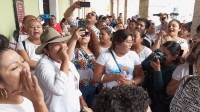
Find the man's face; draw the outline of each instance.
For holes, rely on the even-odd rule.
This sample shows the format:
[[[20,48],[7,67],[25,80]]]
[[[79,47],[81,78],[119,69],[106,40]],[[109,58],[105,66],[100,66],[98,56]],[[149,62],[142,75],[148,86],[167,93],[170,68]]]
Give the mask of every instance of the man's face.
[[[86,21],[94,24],[97,22],[96,17],[96,13],[92,12],[91,12],[87,14],[86,17]]]

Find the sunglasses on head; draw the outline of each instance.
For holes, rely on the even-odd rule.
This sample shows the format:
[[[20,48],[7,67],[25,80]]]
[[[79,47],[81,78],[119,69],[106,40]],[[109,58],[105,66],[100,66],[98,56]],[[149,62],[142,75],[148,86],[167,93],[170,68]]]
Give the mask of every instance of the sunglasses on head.
[[[80,36],[83,36],[81,37],[90,36],[90,32],[85,32],[85,34]]]

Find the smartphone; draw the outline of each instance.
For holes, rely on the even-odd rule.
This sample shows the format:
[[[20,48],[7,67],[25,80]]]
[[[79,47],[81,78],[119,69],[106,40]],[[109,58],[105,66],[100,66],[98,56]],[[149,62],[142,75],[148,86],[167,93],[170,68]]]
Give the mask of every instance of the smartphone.
[[[80,7],[90,7],[90,2],[80,2]]]
[[[78,21],[78,28],[82,28],[82,31],[86,31],[86,22],[84,21]],[[86,35],[81,35],[82,37]]]

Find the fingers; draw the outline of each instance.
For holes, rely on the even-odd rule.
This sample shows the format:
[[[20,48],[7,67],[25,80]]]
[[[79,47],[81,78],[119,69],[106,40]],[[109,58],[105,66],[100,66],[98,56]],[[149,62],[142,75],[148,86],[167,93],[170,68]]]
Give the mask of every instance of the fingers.
[[[38,85],[38,81],[36,77],[36,76],[31,77],[33,78],[33,83],[35,87],[36,87],[40,86]]]

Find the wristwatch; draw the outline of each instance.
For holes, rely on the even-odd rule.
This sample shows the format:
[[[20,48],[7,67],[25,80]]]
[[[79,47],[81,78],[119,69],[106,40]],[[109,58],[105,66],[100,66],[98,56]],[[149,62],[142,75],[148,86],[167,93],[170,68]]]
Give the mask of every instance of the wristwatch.
[[[135,81],[133,79],[132,84],[135,85]]]

